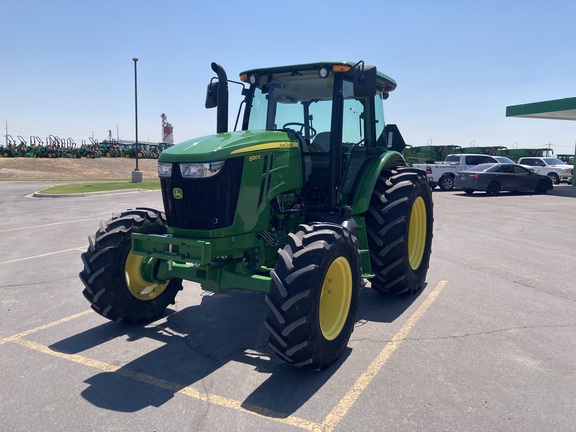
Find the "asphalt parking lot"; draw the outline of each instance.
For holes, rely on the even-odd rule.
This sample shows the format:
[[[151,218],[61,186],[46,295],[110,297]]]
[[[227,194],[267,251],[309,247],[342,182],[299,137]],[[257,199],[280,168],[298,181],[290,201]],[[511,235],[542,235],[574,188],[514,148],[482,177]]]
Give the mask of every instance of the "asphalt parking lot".
[[[266,311],[263,295],[241,293],[211,294],[188,282],[165,318],[140,329],[110,322],[89,310],[78,274],[82,267],[80,255],[101,220],[118,211],[139,206],[162,208],[159,191],[63,198],[33,198],[29,195],[48,184],[28,182],[0,182],[0,235],[2,250],[0,257],[0,431],[217,431],[372,431],[575,431],[576,415],[576,187],[560,185],[547,195],[507,194],[495,196],[434,191],[435,215],[433,250],[426,287],[413,297],[389,297],[364,289],[356,327],[343,359],[323,372],[307,372],[284,365],[271,356],[263,323]]]

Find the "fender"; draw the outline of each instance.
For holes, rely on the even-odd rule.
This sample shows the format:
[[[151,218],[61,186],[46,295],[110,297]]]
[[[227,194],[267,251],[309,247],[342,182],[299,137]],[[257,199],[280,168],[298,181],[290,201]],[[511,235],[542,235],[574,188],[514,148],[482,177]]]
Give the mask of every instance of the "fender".
[[[369,163],[365,166],[353,192],[351,206],[353,215],[361,214],[367,211],[369,207],[370,199],[378,178],[383,170],[406,165],[404,158],[399,152],[393,151],[387,151],[371,159]]]

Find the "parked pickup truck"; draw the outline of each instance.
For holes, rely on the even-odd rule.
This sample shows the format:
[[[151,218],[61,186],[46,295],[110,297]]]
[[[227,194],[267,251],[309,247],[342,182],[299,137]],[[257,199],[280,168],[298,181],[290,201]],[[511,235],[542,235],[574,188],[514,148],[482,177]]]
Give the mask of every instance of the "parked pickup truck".
[[[572,182],[573,170],[573,165],[569,165],[557,158],[551,157],[523,157],[518,160],[518,164],[529,166],[535,172],[539,174],[546,175],[551,178],[554,184],[558,184],[563,181],[570,183]]]
[[[413,166],[426,172],[431,188],[438,186],[443,190],[452,190],[454,186],[455,173],[479,164],[486,163],[498,163],[498,160],[491,156],[482,154],[448,154],[444,162],[439,162],[420,164],[413,164]]]

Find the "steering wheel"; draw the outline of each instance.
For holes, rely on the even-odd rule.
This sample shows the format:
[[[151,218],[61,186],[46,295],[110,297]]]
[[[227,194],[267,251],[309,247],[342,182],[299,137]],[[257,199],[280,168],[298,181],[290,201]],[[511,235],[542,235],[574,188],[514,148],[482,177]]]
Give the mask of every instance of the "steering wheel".
[[[300,128],[298,131],[301,135],[306,128],[306,124],[299,122],[288,122],[283,125],[282,129],[286,129],[288,125],[289,126],[299,126]],[[309,138],[313,138],[317,133],[316,129],[311,126],[307,127],[311,133],[311,134]]]

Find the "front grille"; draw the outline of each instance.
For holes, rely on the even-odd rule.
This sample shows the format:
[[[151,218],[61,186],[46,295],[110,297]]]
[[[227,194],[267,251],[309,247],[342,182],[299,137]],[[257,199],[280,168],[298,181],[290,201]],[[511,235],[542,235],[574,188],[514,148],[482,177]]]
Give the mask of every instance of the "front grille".
[[[173,163],[172,178],[161,178],[163,201],[168,225],[175,228],[202,230],[213,230],[228,227],[233,224],[237,205],[239,192],[242,181],[243,158],[235,158],[226,161],[220,172],[213,177],[196,179],[182,178],[179,163]],[[177,188],[181,190],[181,194],[172,192]],[[177,200],[174,195],[182,197]]]

